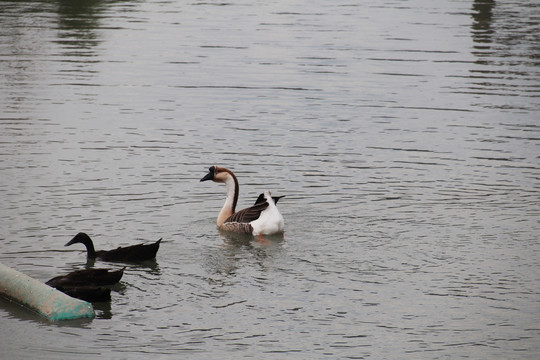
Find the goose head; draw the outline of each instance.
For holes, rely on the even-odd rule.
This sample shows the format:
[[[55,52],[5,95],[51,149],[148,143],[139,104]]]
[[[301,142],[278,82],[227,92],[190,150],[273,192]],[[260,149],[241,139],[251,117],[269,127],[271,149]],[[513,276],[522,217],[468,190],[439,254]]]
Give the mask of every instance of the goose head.
[[[226,182],[229,178],[233,176],[232,172],[228,169],[216,166],[211,166],[208,173],[199,181],[201,182],[211,180],[218,183],[222,183]]]

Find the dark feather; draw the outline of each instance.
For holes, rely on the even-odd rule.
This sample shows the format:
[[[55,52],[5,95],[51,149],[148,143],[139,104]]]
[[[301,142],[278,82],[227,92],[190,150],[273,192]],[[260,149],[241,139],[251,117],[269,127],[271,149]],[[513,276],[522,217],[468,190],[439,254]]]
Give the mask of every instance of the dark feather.
[[[258,204],[266,201],[266,198],[264,197],[264,193],[261,193],[257,199],[254,205],[256,205]],[[272,196],[272,198],[274,202],[274,204],[278,204],[276,203],[282,198],[286,196],[284,195],[282,196]]]
[[[111,300],[111,289],[102,287],[90,286],[82,286],[78,287],[58,287],[57,289],[70,296],[76,298],[86,301],[91,302],[105,302]]]
[[[260,216],[261,212],[266,209],[270,205],[266,202],[264,202],[242,210],[230,216],[224,223],[232,222],[243,223],[248,223],[252,221],[257,220]]]
[[[119,247],[116,249],[106,251],[104,250],[95,251],[93,243],[90,237],[86,233],[79,233],[69,242],[65,246],[71,245],[75,243],[83,243],[87,249],[87,256],[90,258],[99,258],[106,261],[135,262],[139,262],[154,259],[159,248],[160,243],[162,239],[160,239],[156,242],[151,244],[141,244],[124,247]]]
[[[86,285],[87,286],[114,285],[121,280],[125,268],[111,272],[110,269],[90,269],[78,270],[68,273],[68,274],[55,277],[46,282],[46,284],[52,287],[69,287]]]
[[[152,244],[142,244],[134,245],[126,247],[119,247],[116,249],[106,251],[104,250],[96,251],[96,257],[100,258],[106,261],[115,261],[138,262],[154,259],[159,248],[161,240],[160,238],[158,241]]]

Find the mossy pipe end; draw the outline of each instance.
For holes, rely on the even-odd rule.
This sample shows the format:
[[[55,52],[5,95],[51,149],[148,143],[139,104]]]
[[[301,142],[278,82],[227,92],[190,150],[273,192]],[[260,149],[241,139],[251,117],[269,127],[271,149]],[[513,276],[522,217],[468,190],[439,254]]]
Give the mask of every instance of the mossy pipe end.
[[[92,304],[85,301],[73,298],[31,277],[0,263],[0,292],[3,296],[13,300],[30,309],[37,312],[51,321],[56,321],[95,317],[95,313]]]

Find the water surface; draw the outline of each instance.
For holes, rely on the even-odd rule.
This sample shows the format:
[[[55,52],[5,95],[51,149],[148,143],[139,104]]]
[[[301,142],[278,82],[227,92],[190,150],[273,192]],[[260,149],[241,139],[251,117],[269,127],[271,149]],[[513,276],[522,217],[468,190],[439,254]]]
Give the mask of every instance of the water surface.
[[[106,262],[87,263],[82,247],[63,247],[76,232],[87,231],[101,250],[164,237],[155,264],[128,265],[122,283],[113,289],[111,304],[97,304],[95,320],[52,324],[7,302],[0,303],[0,343],[5,359],[142,358],[332,358],[373,359],[506,358],[537,359],[540,355],[540,243],[540,172],[539,83],[540,7],[533,1],[372,2],[202,1],[2,1],[0,8],[0,126],[1,262],[43,281],[65,272],[86,267],[120,267]],[[278,203],[286,222],[286,234],[267,243],[219,234],[214,223],[226,190],[217,184],[198,181],[212,164],[233,169],[241,182],[240,207],[250,206],[263,189],[286,197]]]

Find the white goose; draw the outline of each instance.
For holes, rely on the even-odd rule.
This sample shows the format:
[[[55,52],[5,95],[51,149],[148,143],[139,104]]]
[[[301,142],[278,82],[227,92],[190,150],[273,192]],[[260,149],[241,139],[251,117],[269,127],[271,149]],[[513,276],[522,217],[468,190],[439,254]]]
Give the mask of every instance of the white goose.
[[[211,180],[218,183],[225,183],[227,191],[225,203],[218,216],[217,221],[217,226],[222,230],[255,235],[267,235],[284,232],[284,221],[282,216],[276,206],[277,201],[282,197],[272,197],[269,191],[265,191],[264,194],[261,194],[253,206],[237,212],[235,212],[239,194],[239,186],[237,178],[231,170],[221,167],[211,166],[207,175],[203,177],[200,181],[204,181]]]

